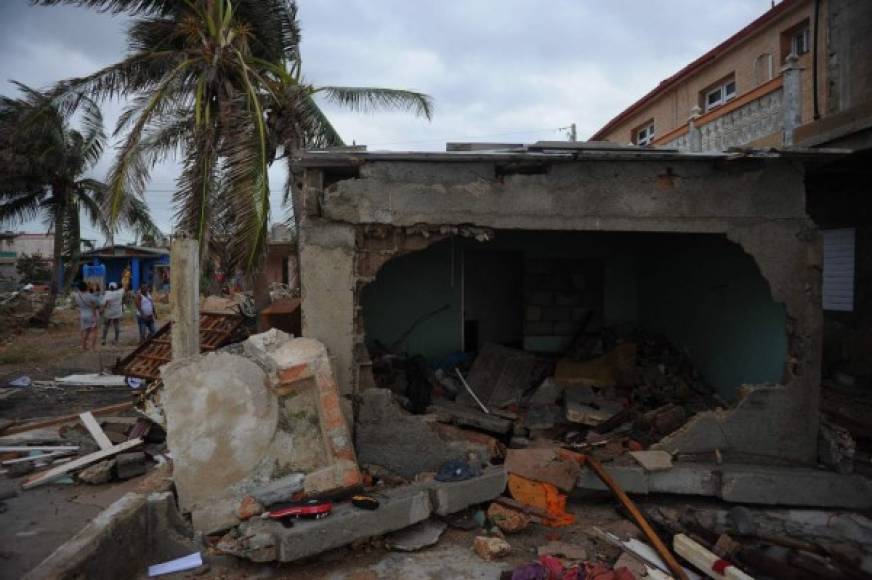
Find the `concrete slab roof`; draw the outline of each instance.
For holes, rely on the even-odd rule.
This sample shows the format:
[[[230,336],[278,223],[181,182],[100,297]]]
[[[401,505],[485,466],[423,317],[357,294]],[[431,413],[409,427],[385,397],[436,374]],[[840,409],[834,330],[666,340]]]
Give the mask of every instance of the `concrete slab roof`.
[[[765,159],[781,158],[805,162],[826,162],[851,154],[849,149],[821,149],[801,148],[767,149],[732,148],[722,152],[692,152],[652,147],[625,146],[599,142],[579,142],[547,141],[504,149],[436,152],[420,151],[358,151],[336,150],[309,150],[298,153],[294,156],[294,166],[298,168],[315,167],[351,167],[363,165],[369,162],[454,162],[458,163],[473,162],[557,162],[590,161],[691,161],[714,160]]]

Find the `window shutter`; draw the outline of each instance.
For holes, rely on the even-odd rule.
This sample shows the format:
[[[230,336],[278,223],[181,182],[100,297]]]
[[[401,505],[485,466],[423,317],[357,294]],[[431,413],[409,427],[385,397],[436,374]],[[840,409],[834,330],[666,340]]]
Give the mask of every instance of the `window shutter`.
[[[846,228],[845,229],[823,230],[823,306],[824,310],[841,311],[852,311],[854,303],[855,247],[855,228]]]

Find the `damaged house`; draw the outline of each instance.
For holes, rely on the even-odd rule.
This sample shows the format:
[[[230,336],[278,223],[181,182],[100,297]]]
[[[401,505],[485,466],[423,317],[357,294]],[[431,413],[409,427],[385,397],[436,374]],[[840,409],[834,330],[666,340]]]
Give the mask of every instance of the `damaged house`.
[[[587,144],[543,143],[516,149],[436,153],[306,153],[298,161],[302,286],[303,334],[321,340],[330,352],[349,418],[372,398],[366,394],[377,385],[382,354],[422,355],[430,368],[450,368],[456,353],[493,350],[498,345],[512,349],[485,383],[472,384],[485,405],[520,404],[535,375],[521,359],[526,352],[573,378],[571,360],[583,337],[611,335],[613,346],[640,336],[662,336],[687,356],[710,390],[709,405],[654,446],[701,461],[667,482],[628,467],[623,481],[630,491],[662,491],[708,495],[753,502],[828,505],[867,507],[870,489],[862,478],[804,469],[817,463],[821,344],[821,246],[817,229],[806,213],[804,173],[836,154],[800,152],[692,153]],[[595,386],[634,387],[617,379],[586,382]],[[576,361],[606,353],[601,347],[576,356]],[[648,381],[665,392],[672,377]],[[573,377],[585,384],[585,373]]]

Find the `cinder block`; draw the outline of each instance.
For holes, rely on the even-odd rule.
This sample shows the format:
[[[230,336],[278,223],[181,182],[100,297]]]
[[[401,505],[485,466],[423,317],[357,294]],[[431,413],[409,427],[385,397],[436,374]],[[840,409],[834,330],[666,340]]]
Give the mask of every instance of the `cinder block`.
[[[470,506],[489,501],[501,495],[505,489],[507,482],[507,477],[504,467],[487,468],[481,476],[458,482],[442,482],[434,481],[430,482],[430,497],[434,513],[443,516],[463,510]]]

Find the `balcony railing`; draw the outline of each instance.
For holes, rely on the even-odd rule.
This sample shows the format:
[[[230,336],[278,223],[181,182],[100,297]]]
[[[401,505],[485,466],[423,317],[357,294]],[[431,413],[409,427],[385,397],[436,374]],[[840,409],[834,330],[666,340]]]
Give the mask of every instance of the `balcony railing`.
[[[789,57],[781,75],[761,85],[726,104],[702,115],[696,107],[688,123],[664,135],[654,142],[658,146],[690,151],[722,151],[732,147],[742,146],[775,134],[779,134],[778,144],[791,145],[793,130],[799,125],[800,111],[800,71],[794,58]]]

